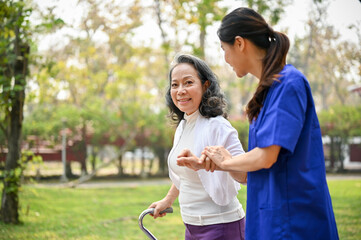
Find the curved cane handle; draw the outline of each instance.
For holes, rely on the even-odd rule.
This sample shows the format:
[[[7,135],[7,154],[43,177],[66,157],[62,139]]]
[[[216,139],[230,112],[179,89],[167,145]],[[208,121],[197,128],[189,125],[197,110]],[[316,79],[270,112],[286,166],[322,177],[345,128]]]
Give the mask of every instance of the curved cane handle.
[[[148,239],[157,240],[153,234],[147,229],[143,226],[143,218],[148,214],[153,214],[154,212],[154,208],[150,208],[145,210],[139,215],[138,222],[139,226],[142,231],[150,238]],[[173,213],[173,208],[171,207],[168,208],[160,212],[161,214],[164,213]]]

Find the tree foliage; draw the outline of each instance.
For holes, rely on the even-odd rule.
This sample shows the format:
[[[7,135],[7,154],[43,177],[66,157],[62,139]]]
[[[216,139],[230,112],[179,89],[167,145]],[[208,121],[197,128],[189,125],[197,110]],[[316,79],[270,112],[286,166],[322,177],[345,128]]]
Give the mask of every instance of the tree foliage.
[[[351,106],[337,105],[333,106],[328,110],[321,111],[318,115],[319,115],[319,120],[322,127],[322,131],[323,135],[347,138],[361,136],[361,104],[355,106]]]
[[[37,85],[35,97],[29,104],[31,111],[31,115],[26,123],[27,135],[39,135],[38,129],[48,129],[47,134],[42,135],[55,142],[59,142],[59,135],[62,119],[67,118],[67,128],[71,130],[71,138],[81,135],[81,140],[93,146],[93,152],[107,144],[112,144],[121,139],[132,145],[134,141],[133,137],[144,134],[144,126],[152,126],[154,116],[164,107],[163,100],[159,100],[159,94],[163,89],[164,83],[159,85],[159,64],[149,48],[136,46],[132,44],[133,31],[141,25],[140,18],[142,8],[137,0],[130,4],[115,5],[113,1],[78,1],[86,10],[80,21],[79,25],[70,27],[80,34],[67,36],[69,42],[61,47],[50,49],[46,52],[47,61],[52,63],[50,68],[39,70],[33,83]],[[85,158],[82,167],[86,174]],[[31,124],[38,123],[37,129]]]
[[[349,86],[361,81],[360,73],[354,70],[360,67],[361,51],[360,44],[348,41],[341,40],[341,36],[327,21],[327,9],[330,1],[316,1],[310,14],[307,24],[308,32],[305,36],[296,38],[292,49],[291,49],[289,61],[301,70],[310,82],[316,104],[320,110],[324,109],[326,110],[333,105],[348,104],[353,104],[359,99],[352,96],[347,89]]]
[[[253,9],[258,12],[267,19],[270,24],[273,25],[277,24],[280,20],[285,10],[285,6],[292,4],[293,0],[283,0],[273,1],[253,0],[243,0],[247,5],[248,7]]]
[[[319,113],[319,119],[323,136],[327,137],[331,140],[327,143],[329,151],[325,153],[327,157],[330,162],[330,168],[333,170],[343,171],[344,169],[345,151],[344,147],[351,143],[353,137],[357,137],[361,136],[361,105],[352,106],[336,105],[327,110],[324,110]],[[340,163],[336,166],[336,162]]]
[[[166,165],[164,157],[171,146],[174,129],[167,125],[164,96],[168,80],[168,70],[175,53],[180,52],[192,53],[218,65],[218,60],[211,59],[208,38],[210,27],[215,27],[228,10],[219,0],[175,1],[165,1],[159,0],[147,3],[141,1],[89,0],[79,0],[78,5],[84,10],[77,24],[63,23],[54,16],[47,17],[37,28],[52,34],[53,25],[64,24],[69,32],[41,54],[32,70],[31,86],[26,104],[26,116],[24,124],[24,136],[36,135],[55,144],[60,143],[60,133],[63,126],[62,121],[65,117],[70,140],[78,139],[94,147],[92,156],[105,144],[113,144],[120,139],[127,140],[132,147],[146,147],[152,149],[160,159],[161,169]],[[322,20],[326,18],[323,1],[316,1],[316,7],[308,23],[309,35],[300,37],[293,45],[289,61],[301,69],[310,81],[317,104],[324,102],[326,108],[342,101],[350,102],[347,90],[347,84],[359,81],[348,71],[355,68],[360,51],[352,51],[359,48],[349,42],[337,42],[338,34]],[[244,106],[249,100],[257,82],[254,77],[235,78],[234,74],[225,70],[224,66],[213,66],[221,80],[221,85],[229,100],[231,115],[243,115],[243,110],[239,105]],[[287,0],[272,2],[243,0],[244,4],[260,12],[273,25],[277,24],[282,16],[284,8],[293,1]],[[139,37],[139,31],[149,18],[153,18],[158,26],[160,45],[152,45],[146,33]],[[235,122],[244,146],[247,133],[246,124]],[[86,159],[82,159],[82,170],[86,173]],[[55,12],[55,5],[49,10]],[[121,155],[118,162],[121,166]]]

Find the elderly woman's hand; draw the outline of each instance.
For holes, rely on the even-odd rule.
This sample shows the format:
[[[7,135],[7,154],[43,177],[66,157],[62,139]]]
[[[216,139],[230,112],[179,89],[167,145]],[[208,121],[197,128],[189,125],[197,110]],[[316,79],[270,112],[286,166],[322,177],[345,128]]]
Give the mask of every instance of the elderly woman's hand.
[[[184,149],[177,157],[177,165],[187,167],[196,171],[200,169],[204,169],[206,166],[204,159],[205,161],[205,155],[203,155],[199,158],[194,155],[189,149]]]
[[[187,167],[196,171],[200,169],[204,169],[204,170],[213,172],[216,170],[220,170],[220,167],[217,166],[215,162],[213,162],[210,158],[205,155],[204,150],[203,152],[200,158],[199,158],[193,154],[190,150],[186,149],[184,149],[179,155],[177,158],[177,165]],[[228,151],[224,149],[227,153],[229,153]]]

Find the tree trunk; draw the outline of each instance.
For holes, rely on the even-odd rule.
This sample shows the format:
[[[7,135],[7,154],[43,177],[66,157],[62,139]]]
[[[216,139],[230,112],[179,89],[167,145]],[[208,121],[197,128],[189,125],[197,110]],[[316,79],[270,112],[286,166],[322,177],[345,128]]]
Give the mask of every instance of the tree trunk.
[[[21,167],[20,166],[18,161],[21,156],[21,137],[23,117],[23,109],[25,98],[26,74],[27,76],[28,62],[29,46],[25,44],[21,46],[19,36],[19,29],[16,29],[17,37],[15,43],[15,54],[17,57],[14,68],[15,86],[21,86],[22,88],[18,90],[14,90],[14,96],[12,97],[12,101],[8,134],[8,152],[6,157],[5,170],[4,187],[2,195],[1,208],[1,220],[6,223],[11,223],[15,224],[19,223],[19,205],[18,192],[20,185],[20,176],[18,176],[15,170]]]
[[[331,138],[330,145],[330,169],[332,170],[334,169],[335,157],[335,141],[333,136],[329,137]]]
[[[313,54],[313,47],[314,41],[313,36],[314,30],[314,26],[312,22],[307,23],[309,24],[310,30],[308,38],[308,43],[307,54],[305,54],[305,58],[303,64],[303,73],[306,75],[304,76],[308,76],[309,68],[309,60],[312,58]]]
[[[142,178],[146,178],[147,177],[147,173],[145,171],[145,152],[143,147],[141,150],[141,170],[140,175]]]
[[[347,138],[339,137],[339,141],[340,140],[338,144],[338,158],[340,162],[340,165],[338,169],[339,172],[343,172],[344,170],[344,160],[343,149],[344,143],[347,143]]]
[[[165,63],[166,65],[169,61],[168,59],[169,47],[169,43],[167,40],[166,32],[163,28],[162,23],[163,25],[163,21],[161,15],[161,11],[160,2],[161,1],[157,0],[155,2],[155,8],[157,19],[158,26],[161,32],[162,42],[162,46],[164,50],[164,57]],[[168,65],[167,66],[168,68]]]
[[[159,167],[158,174],[163,175],[167,174],[166,173],[167,163],[167,152],[165,148],[157,148],[156,150],[156,154],[159,160]]]
[[[20,157],[21,145],[20,141],[21,139],[21,129],[22,121],[20,118],[20,105],[20,101],[16,101],[11,112],[10,134],[8,140],[8,152],[6,157],[5,170],[5,175],[7,176],[4,180],[4,187],[2,195],[1,210],[1,220],[6,223],[12,223],[16,224],[19,223],[19,217],[18,210],[19,206],[18,195],[18,189],[20,186],[20,180],[13,174],[11,174],[14,170],[20,167],[18,161]]]
[[[122,163],[123,159],[123,155],[121,152],[118,157],[118,175],[119,177],[123,176],[124,173]]]
[[[206,31],[204,26],[204,30],[202,27],[201,29],[199,37],[200,41],[200,48],[199,57],[201,58],[205,58],[205,45]]]
[[[83,120],[82,133],[82,139],[80,143],[80,156],[81,172],[81,176],[87,175],[88,173],[86,164],[87,156],[86,136],[86,124],[85,120]]]
[[[152,175],[152,170],[154,162],[154,157],[150,159],[149,165],[148,170],[149,168],[148,173],[150,175]]]
[[[97,151],[95,151],[95,146],[92,146],[91,149],[91,162],[92,170],[93,172],[96,168],[96,159]]]
[[[70,161],[66,161],[66,165],[65,174],[67,178],[72,178],[74,176],[72,172],[71,163]]]

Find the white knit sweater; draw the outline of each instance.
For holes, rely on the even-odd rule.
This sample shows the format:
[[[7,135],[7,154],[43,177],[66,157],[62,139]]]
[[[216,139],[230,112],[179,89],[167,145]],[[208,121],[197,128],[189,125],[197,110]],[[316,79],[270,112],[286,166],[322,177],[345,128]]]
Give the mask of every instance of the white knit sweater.
[[[225,118],[219,117],[207,119],[202,116],[197,111],[189,116],[185,115],[185,120],[181,121],[176,131],[173,147],[168,157],[169,171],[170,177],[174,185],[180,190],[179,200],[183,221],[188,224],[197,225],[207,225],[221,223],[232,222],[243,218],[245,214],[242,207],[237,198],[238,191],[241,186],[227,172],[217,171],[213,173],[204,170],[194,171],[185,167],[177,166],[176,161],[177,157],[184,148],[190,149],[198,158],[205,146],[223,145],[233,155],[238,155],[244,153],[236,131]]]

